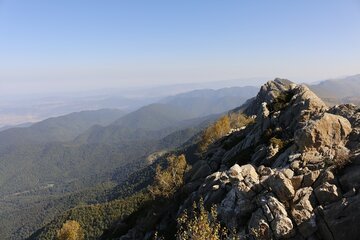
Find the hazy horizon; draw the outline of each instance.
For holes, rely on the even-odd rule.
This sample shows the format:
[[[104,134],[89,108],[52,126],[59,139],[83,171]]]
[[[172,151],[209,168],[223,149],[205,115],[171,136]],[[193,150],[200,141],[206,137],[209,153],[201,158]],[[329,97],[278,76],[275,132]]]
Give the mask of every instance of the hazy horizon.
[[[299,2],[279,1],[274,2],[214,1],[183,1],[179,2],[157,1],[107,1],[106,3],[95,1],[17,1],[1,0],[0,5],[0,90],[2,95],[13,95],[76,91],[89,91],[97,89],[117,88],[188,83],[197,83],[264,76],[268,78],[283,77],[299,82],[310,82],[360,73],[358,66],[360,59],[360,30],[357,26],[360,22],[360,1],[303,1]]]

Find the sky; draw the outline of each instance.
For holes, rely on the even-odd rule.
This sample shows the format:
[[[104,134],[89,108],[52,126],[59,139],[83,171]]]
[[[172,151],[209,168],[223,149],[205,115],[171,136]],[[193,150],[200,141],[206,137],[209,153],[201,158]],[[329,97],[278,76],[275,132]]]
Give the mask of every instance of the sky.
[[[214,81],[255,77],[273,78],[282,77],[297,81],[306,82],[356,74],[360,73],[360,0],[297,0],[252,1],[230,0],[163,0],[121,0],[117,1],[69,0],[56,1],[40,0],[0,0],[0,94],[17,94],[33,92],[44,92],[142,86],[181,83]]]

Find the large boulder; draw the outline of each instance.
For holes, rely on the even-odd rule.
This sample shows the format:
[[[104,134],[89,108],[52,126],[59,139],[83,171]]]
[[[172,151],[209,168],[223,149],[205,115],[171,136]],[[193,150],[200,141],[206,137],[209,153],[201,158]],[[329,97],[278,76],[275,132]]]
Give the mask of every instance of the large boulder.
[[[314,120],[309,121],[306,126],[296,131],[295,136],[295,141],[300,151],[307,152],[316,152],[322,154],[328,154],[329,150],[334,149],[345,146],[347,136],[349,135],[352,129],[349,121],[343,117],[335,115],[328,113],[324,113],[319,117]]]
[[[295,133],[295,142],[300,152],[302,152],[301,158],[305,164],[309,163],[311,165],[316,166],[316,164],[328,163],[339,167],[344,165],[348,162],[349,156],[349,151],[346,147],[347,139],[352,130],[350,122],[346,119],[340,116],[327,113],[322,113],[320,114],[315,114],[311,119],[307,120],[305,126],[298,129]]]

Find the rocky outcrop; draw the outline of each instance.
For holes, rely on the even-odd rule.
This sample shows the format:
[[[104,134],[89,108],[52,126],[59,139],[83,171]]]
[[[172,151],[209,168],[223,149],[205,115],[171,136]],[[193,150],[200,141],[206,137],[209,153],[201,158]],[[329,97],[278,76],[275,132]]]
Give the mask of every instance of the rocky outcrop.
[[[205,178],[204,182],[187,200],[188,204],[203,197],[207,206],[217,204],[220,219],[225,226],[236,229],[244,239],[357,239],[357,228],[345,234],[342,229],[350,229],[350,219],[357,219],[360,213],[359,196],[358,191],[360,184],[360,161],[358,160],[343,169],[338,169],[342,164],[336,161],[346,161],[354,156],[359,149],[360,111],[354,105],[339,106],[329,109],[321,100],[305,86],[297,85],[285,80],[277,79],[264,85],[255,99],[244,112],[250,115],[256,115],[256,123],[236,133],[230,135],[220,143],[215,143],[210,150],[211,154],[206,157],[207,165],[216,166],[214,173]],[[240,139],[232,148],[228,149],[221,144],[225,142],[235,142]],[[344,211],[348,208],[355,212]]]
[[[360,109],[353,105],[336,106],[329,109],[324,102],[305,86],[295,84],[287,80],[277,79],[264,84],[257,96],[245,109],[245,113],[256,117],[255,123],[231,134],[210,146],[206,156],[188,172],[184,189],[187,195],[186,200],[181,204],[178,213],[191,206],[193,202],[203,198],[206,207],[210,207],[215,203],[218,207],[218,216],[223,225],[238,232],[241,239],[327,239],[331,240],[356,239],[360,236],[360,230],[356,225],[360,218]]]

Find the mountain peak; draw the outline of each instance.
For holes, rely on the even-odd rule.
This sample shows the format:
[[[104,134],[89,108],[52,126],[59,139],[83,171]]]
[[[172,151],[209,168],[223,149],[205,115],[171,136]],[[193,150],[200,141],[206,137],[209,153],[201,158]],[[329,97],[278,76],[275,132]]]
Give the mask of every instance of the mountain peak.
[[[286,79],[277,78],[273,80],[268,82],[261,86],[260,90],[255,98],[247,107],[244,112],[248,115],[256,115],[261,108],[265,104],[270,105],[276,102],[281,102],[285,103],[290,101],[293,98],[297,99],[296,102],[304,101],[313,106],[318,108],[326,107],[322,100],[313,93],[307,86],[303,85],[298,85]]]

